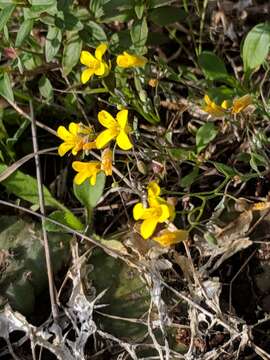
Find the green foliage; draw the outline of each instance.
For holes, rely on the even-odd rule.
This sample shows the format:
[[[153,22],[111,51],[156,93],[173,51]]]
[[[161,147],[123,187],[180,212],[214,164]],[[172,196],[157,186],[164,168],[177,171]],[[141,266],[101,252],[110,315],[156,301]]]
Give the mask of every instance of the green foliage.
[[[39,205],[38,185],[36,179],[20,171],[16,171],[7,178],[0,183],[6,188],[7,192],[11,193],[37,206]],[[53,219],[58,221],[74,229],[78,230],[82,230],[83,226],[79,220],[79,219],[74,216],[68,209],[55,199],[47,188],[43,185],[43,190],[45,205],[55,208],[59,209],[61,211],[55,212],[51,215]],[[0,173],[7,169],[7,166],[3,164],[0,164]],[[53,224],[49,225],[50,231],[53,227]]]
[[[4,27],[7,23],[12,14],[15,9],[15,5],[9,5],[5,7],[4,7],[1,12],[0,15],[0,31],[2,31]]]
[[[28,20],[24,20],[24,21],[21,25],[18,31],[15,43],[15,47],[20,47],[27,37],[31,31],[33,27],[34,21],[33,19],[26,19]]]
[[[83,231],[84,227],[80,220],[70,212],[64,211],[56,210],[49,215],[48,218],[56,221],[72,229],[79,231]],[[67,232],[67,230],[62,227],[57,225],[53,223],[48,220],[46,220],[46,227],[47,231],[54,232]]]
[[[77,32],[68,32],[67,35],[67,40],[64,46],[63,56],[62,63],[64,74],[67,75],[71,72],[74,67],[78,62],[80,57],[80,55],[82,48],[82,41],[81,41]]]
[[[214,140],[218,133],[218,130],[213,123],[207,122],[209,123],[206,123],[197,130],[196,135],[196,142],[197,154],[198,154],[203,150],[204,150],[209,143],[213,140]]]
[[[160,26],[166,26],[173,23],[178,22],[182,23],[181,22],[185,19],[187,15],[185,11],[179,7],[167,6],[160,6],[162,7],[155,8],[151,11],[149,17],[151,21]]]
[[[48,281],[44,253],[44,249],[42,243],[42,233],[40,225],[36,223],[31,219],[19,219],[14,216],[2,216],[0,219],[0,247],[3,258],[4,259],[0,269],[0,293],[3,298],[7,298],[14,309],[28,315],[32,313],[35,305],[35,300],[38,295],[47,288]],[[53,267],[56,274],[68,259],[69,255],[69,245],[70,235],[62,234],[49,234],[49,240]]]
[[[11,101],[14,101],[14,98],[11,84],[9,76],[7,73],[3,73],[5,74],[0,74],[0,96],[2,96],[7,99]]]
[[[261,23],[252,28],[244,40],[242,57],[243,57],[244,66],[244,70],[246,71],[252,70],[260,66],[265,61],[269,51],[270,39],[270,23],[266,22],[267,23]]]
[[[189,187],[195,182],[199,175],[199,169],[198,167],[194,167],[192,171],[188,174],[182,178],[181,177],[180,186],[184,188]]]
[[[143,18],[138,20],[134,22],[130,32],[131,39],[136,53],[139,54],[145,54],[147,50],[145,49],[145,45],[147,40],[148,34],[148,27],[146,18],[145,17]]]
[[[100,172],[99,174],[98,172],[96,179],[96,183],[95,185],[91,185],[89,181],[89,179],[85,180],[81,185],[77,185],[74,183],[73,187],[74,193],[76,197],[80,202],[81,204],[91,211],[94,209],[101,197],[103,193],[106,179],[104,172]]]
[[[226,78],[229,76],[226,68],[224,63],[218,56],[213,53],[209,51],[204,51],[199,55],[198,60],[199,64],[201,67],[206,77],[210,80],[218,80]]]
[[[48,102],[49,101],[53,99],[53,88],[49,79],[43,75],[40,79],[39,82],[39,89],[40,93],[44,99],[45,98]]]
[[[119,260],[105,254],[101,250],[96,250],[90,260],[92,265],[94,266],[94,270],[89,275],[98,294],[106,289],[108,289],[102,299],[103,303],[109,304],[102,312],[126,318],[140,318],[147,310],[149,306],[149,296],[145,284],[142,282],[138,273],[135,269],[131,269],[128,265]],[[131,340],[143,336],[146,330],[144,325],[130,323],[127,327],[126,321],[107,319],[103,316],[97,319],[99,325],[107,331],[118,337]]]
[[[48,62],[52,61],[57,54],[61,45],[62,35],[62,33],[60,29],[54,26],[49,26],[48,28],[48,32],[46,38],[45,49],[45,53],[46,61]]]
[[[37,181],[36,179],[20,171],[17,171],[12,174],[5,180],[1,182],[9,193],[11,193],[33,204],[37,205],[39,202]],[[55,207],[61,206],[55,198],[51,194],[47,188],[43,185],[43,191],[44,195],[45,205]],[[7,169],[7,166],[3,164],[0,164],[0,173]]]

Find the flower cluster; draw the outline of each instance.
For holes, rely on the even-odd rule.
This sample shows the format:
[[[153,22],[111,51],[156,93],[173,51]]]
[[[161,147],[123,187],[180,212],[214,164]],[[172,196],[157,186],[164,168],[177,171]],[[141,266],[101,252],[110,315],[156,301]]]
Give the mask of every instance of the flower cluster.
[[[217,105],[208,95],[205,95],[204,98],[205,105],[203,108],[204,111],[215,117],[222,117],[226,115],[229,111],[232,114],[237,114],[244,110],[252,103],[252,99],[251,95],[247,94],[239,98],[234,99],[230,107],[229,102],[228,100],[224,100],[221,105]]]
[[[101,77],[107,76],[111,68],[111,64],[103,60],[103,57],[108,48],[107,44],[103,43],[96,48],[94,55],[87,51],[82,51],[80,59],[81,63],[86,66],[86,69],[82,72],[81,77],[81,82],[84,84],[89,81],[90,78],[94,75]],[[131,54],[124,50],[123,54],[118,55],[116,59],[117,65],[122,68],[143,67],[147,63],[147,59],[145,57],[133,54]]]
[[[166,223],[169,225],[173,220],[175,216],[175,210],[174,206],[170,204],[164,199],[160,195],[161,190],[159,186],[156,182],[153,181],[149,183],[147,190],[148,195],[147,198],[148,205],[146,208],[143,203],[138,203],[134,206],[133,211],[133,216],[135,220],[142,220],[141,224],[140,229],[141,236],[145,239],[151,238],[155,231],[158,224]],[[170,231],[169,226],[161,231],[160,230],[159,236],[153,237],[153,241],[154,240],[158,242],[163,246],[168,246],[179,242],[187,239],[187,232],[182,230],[178,230]]]
[[[115,119],[107,111],[103,110],[98,113],[98,119],[101,125],[105,127],[106,129],[96,136],[92,127],[86,126],[80,123],[69,123],[68,131],[64,126],[59,126],[57,130],[58,137],[64,141],[59,147],[58,152],[60,156],[64,156],[71,149],[72,155],[76,155],[81,151],[87,152],[88,150],[97,149],[103,149],[101,156],[101,161],[92,161],[88,162],[74,161],[72,164],[73,169],[78,172],[73,181],[78,185],[82,184],[85,180],[89,178],[90,184],[95,186],[97,174],[102,171],[108,176],[112,175],[112,152],[109,147],[105,148],[112,140],[116,140],[116,144],[123,150],[129,150],[133,146],[129,137],[131,129],[128,123],[128,110],[125,109],[118,112]]]
[[[92,126],[87,126],[80,123],[70,123],[67,130],[64,126],[59,126],[57,130],[57,135],[63,142],[58,149],[59,156],[63,156],[70,151],[75,157],[80,151],[85,155],[89,155],[89,151],[94,149],[101,150],[101,156],[100,161],[95,160],[89,161],[73,161],[72,167],[77,173],[74,179],[75,184],[80,185],[88,179],[91,185],[95,185],[98,173],[104,172],[106,176],[112,176],[112,160],[113,156],[110,147],[110,142],[115,141],[116,145],[123,150],[130,150],[133,146],[130,138],[130,134],[132,130],[128,122],[128,109],[121,109],[114,118],[108,111],[103,110],[98,113],[98,121],[105,129],[97,134]],[[187,231],[177,229],[172,222],[175,216],[175,208],[170,203],[160,196],[161,190],[159,186],[155,181],[149,183],[147,190],[147,205],[138,202],[133,209],[133,216],[136,221],[142,221],[140,225],[140,234],[145,239],[152,239],[165,247],[176,244],[187,239],[189,235]],[[107,50],[107,45],[103,43],[96,48],[94,55],[86,51],[82,51],[80,59],[81,63],[86,66],[81,75],[81,81],[84,85],[95,75],[101,77],[107,76],[111,68],[111,63],[104,60],[104,55]],[[116,59],[116,63],[118,67],[124,68],[143,67],[148,60],[144,57],[129,53],[124,50],[123,54],[118,55]],[[207,104],[209,111],[215,112],[219,116],[223,108],[215,104],[207,97]]]

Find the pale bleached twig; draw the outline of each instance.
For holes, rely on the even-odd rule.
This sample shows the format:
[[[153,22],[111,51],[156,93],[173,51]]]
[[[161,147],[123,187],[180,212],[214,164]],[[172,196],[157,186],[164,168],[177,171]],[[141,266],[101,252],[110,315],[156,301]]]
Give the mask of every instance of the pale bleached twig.
[[[45,228],[45,205],[43,189],[42,180],[41,170],[38,151],[37,133],[35,120],[32,101],[30,101],[30,108],[31,126],[32,136],[33,148],[35,155],[36,172],[37,180],[38,191],[40,212],[43,216],[41,221],[42,225],[43,243],[44,247],[46,264],[47,270],[49,289],[52,313],[54,319],[58,319],[58,310],[56,302],[55,292],[54,290],[53,271],[51,259],[48,239],[47,232]]]

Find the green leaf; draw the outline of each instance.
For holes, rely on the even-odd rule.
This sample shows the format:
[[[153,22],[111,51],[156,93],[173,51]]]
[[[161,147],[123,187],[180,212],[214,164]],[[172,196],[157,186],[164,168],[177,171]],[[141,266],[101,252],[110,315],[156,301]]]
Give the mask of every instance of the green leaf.
[[[233,177],[237,174],[233,168],[229,166],[222,163],[216,162],[214,162],[214,165],[219,172],[223,174],[227,177],[233,178],[231,177]]]
[[[41,95],[48,101],[52,99],[53,97],[53,88],[49,79],[44,75],[40,78],[39,83],[39,90]]]
[[[103,312],[116,316],[130,318],[141,318],[148,310],[150,297],[145,284],[141,279],[139,273],[120,260],[106,254],[97,248],[90,259],[91,263],[94,267],[94,271],[88,274],[93,283],[93,285],[98,294],[108,288],[102,299],[102,302],[108,304]],[[127,326],[125,322],[120,320],[107,318],[103,316],[97,318],[98,325],[106,331],[114,335],[123,339],[128,342],[137,340],[139,337],[143,336],[147,328],[141,324],[131,323]],[[106,240],[103,244],[106,245]]]
[[[261,174],[259,167],[264,167],[262,168],[267,169],[269,166],[268,162],[263,156],[253,152],[249,155],[251,156],[250,160],[250,164],[251,168],[257,172],[259,174]]]
[[[100,172],[97,176],[95,185],[91,185],[89,181],[89,179],[85,180],[81,185],[77,185],[74,183],[73,187],[75,196],[80,202],[83,205],[88,209],[94,209],[97,204],[103,193],[106,179],[104,172]]]
[[[71,32],[67,34],[68,39],[65,45],[64,44],[64,49],[62,63],[64,74],[64,75],[68,75],[79,61],[82,48],[82,42],[77,33],[71,33]]]
[[[260,66],[266,59],[269,51],[270,39],[270,22],[261,23],[252,28],[247,35],[244,41],[243,50],[243,54],[242,54],[244,65],[244,71],[246,72]]]
[[[187,175],[183,177],[180,181],[180,186],[184,188],[189,187],[195,182],[198,177],[199,173],[199,169],[198,167],[194,167],[192,171]]]
[[[219,57],[212,52],[208,51],[205,51],[200,54],[198,58],[198,62],[204,73],[206,78],[210,80],[216,80],[225,78],[229,76],[224,63]]]
[[[72,229],[79,231],[83,231],[84,227],[84,226],[81,222],[72,212],[68,211],[64,211],[56,210],[48,216],[49,218],[69,227]],[[67,230],[47,220],[46,221],[46,227],[47,231],[54,232],[67,232]]]
[[[36,179],[20,171],[16,171],[11,174],[8,178],[0,183],[5,187],[8,192],[13,194],[33,204],[39,204],[38,188]],[[43,185],[44,198],[46,206],[51,206],[55,208],[59,208],[62,209],[63,207],[51,194],[47,188]],[[3,164],[0,164],[0,174],[7,169],[7,165]]]
[[[127,49],[131,47],[132,43],[131,41],[130,32],[127,30],[122,30],[124,31],[115,32],[112,36],[110,40],[110,48],[111,52],[115,55],[117,55],[121,53]]]
[[[35,301],[37,296],[47,289],[48,283],[44,250],[42,242],[42,230],[40,224],[35,222],[31,219],[24,217],[23,219],[12,216],[2,216],[0,219],[0,243],[1,255],[5,253],[7,257],[5,267],[0,266],[0,295],[8,299],[12,307],[16,310],[18,310],[24,314],[30,314],[34,309]],[[69,242],[71,239],[71,235],[66,234],[48,233],[51,257],[54,273],[57,273],[67,261],[69,256]]]
[[[107,37],[105,32],[101,26],[96,23],[92,21],[88,21],[87,24],[89,27],[91,32],[91,36],[95,41],[99,43],[100,42],[107,42]]]
[[[49,26],[48,31],[46,38],[45,47],[45,53],[46,61],[48,62],[52,61],[58,52],[59,49],[61,44],[62,37],[62,33],[60,29],[54,26]]]
[[[27,19],[29,20],[24,20],[19,29],[17,35],[15,43],[15,47],[20,47],[29,34],[33,27],[34,22],[33,19]]]
[[[2,31],[4,27],[7,23],[15,8],[15,5],[10,5],[5,7],[4,7],[0,14],[0,31]]]
[[[177,160],[192,160],[195,156],[194,152],[191,150],[184,149],[180,148],[171,148],[173,149],[169,149],[169,152],[172,157]]]
[[[14,102],[14,98],[11,83],[9,77],[10,76],[6,73],[5,73],[1,75],[0,76],[0,96],[1,96],[13,102]]]
[[[187,15],[185,11],[179,7],[167,6],[162,6],[151,11],[150,14],[149,19],[159,26],[164,26],[177,22],[181,22],[185,19]]]
[[[138,19],[141,19],[142,18],[144,13],[145,5],[143,1],[139,0],[134,7],[135,12]]]
[[[209,143],[213,140],[214,140],[218,133],[218,130],[213,123],[207,122],[209,123],[206,123],[201,127],[197,130],[196,135],[196,140],[197,154],[199,154],[202,150],[206,148]]]
[[[143,19],[135,21],[130,31],[130,34],[133,45],[135,49],[138,54],[142,54],[146,52],[145,51],[144,47],[146,43],[148,35],[148,28],[146,18],[144,17]]]

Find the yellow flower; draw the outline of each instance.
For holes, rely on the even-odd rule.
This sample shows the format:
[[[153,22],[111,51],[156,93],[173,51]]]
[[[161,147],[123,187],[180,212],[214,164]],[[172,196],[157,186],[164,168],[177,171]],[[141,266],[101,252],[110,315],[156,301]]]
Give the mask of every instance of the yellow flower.
[[[69,125],[68,131],[64,126],[59,126],[57,130],[57,136],[64,141],[58,148],[58,152],[60,156],[64,156],[69,150],[72,150],[72,155],[76,155],[79,151],[84,149],[86,145],[91,148],[95,148],[95,142],[89,142],[89,137],[93,136],[93,131],[91,127],[88,127],[80,123],[73,123],[72,121]]]
[[[251,95],[247,94],[239,98],[234,100],[233,102],[232,113],[235,114],[236,114],[242,111],[248,106],[252,103],[252,99]]]
[[[188,236],[188,232],[184,230],[177,230],[171,231],[167,229],[163,229],[165,230],[160,231],[159,236],[154,237],[153,240],[157,241],[161,246],[166,247],[176,244],[183,241],[187,240]]]
[[[99,172],[101,171],[101,166],[100,162],[93,161],[91,162],[86,162],[74,161],[72,164],[73,169],[78,172],[74,179],[75,184],[79,185],[83,183],[88,177],[91,185],[95,185],[96,181],[96,177]]]
[[[148,189],[147,187],[148,193],[148,199],[147,199],[150,206],[151,207],[158,203],[159,204],[165,204],[168,206],[170,214],[169,220],[172,222],[175,216],[175,209],[173,205],[169,203],[161,197],[159,196],[161,191],[161,190],[158,184],[154,181],[153,181],[148,184]]]
[[[102,76],[106,75],[109,71],[109,67],[108,65],[102,58],[107,49],[107,44],[103,43],[99,45],[95,51],[95,56],[94,56],[90,53],[87,51],[82,51],[81,53],[80,60],[83,65],[87,66],[87,69],[84,70],[81,75],[81,81],[84,85],[93,75]]]
[[[208,95],[206,95],[205,94],[204,99],[206,105],[203,108],[203,110],[213,116],[217,117],[221,117],[225,115],[228,108],[228,103],[226,100],[222,102],[221,106],[217,105],[215,102],[210,99]]]
[[[151,182],[148,187],[148,201],[149,207],[145,208],[143,204],[141,203],[136,204],[133,209],[133,216],[135,220],[143,220],[140,228],[140,232],[143,238],[146,239],[150,238],[154,232],[156,227],[158,223],[162,223],[170,219],[174,216],[174,208],[169,204],[165,200],[159,196],[160,192],[160,189],[157,183]]]
[[[124,150],[128,150],[132,148],[132,144],[128,136],[128,135],[131,130],[128,124],[128,110],[122,110],[118,112],[115,120],[107,111],[103,110],[98,113],[98,119],[101,125],[108,129],[103,131],[98,135],[96,139],[96,143],[97,149],[100,149],[107,145],[111,140],[116,139],[116,142],[119,147]]]
[[[136,67],[140,67],[144,66],[147,62],[147,60],[145,57],[136,55],[132,55],[124,51],[123,54],[118,55],[117,58],[117,65],[120,67],[127,68]]]
[[[102,151],[101,160],[101,169],[105,172],[106,176],[112,175],[112,151],[108,148],[107,148]]]
[[[86,162],[74,161],[72,164],[73,169],[78,172],[74,179],[75,184],[79,185],[83,183],[88,177],[91,185],[95,185],[96,181],[96,177],[97,175],[100,171],[104,171],[105,175],[108,176],[112,175],[112,154],[111,150],[108,148],[102,152],[102,157],[101,162],[97,161]]]

